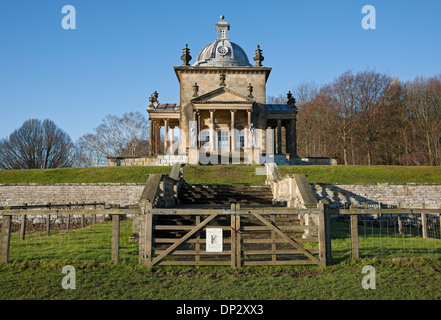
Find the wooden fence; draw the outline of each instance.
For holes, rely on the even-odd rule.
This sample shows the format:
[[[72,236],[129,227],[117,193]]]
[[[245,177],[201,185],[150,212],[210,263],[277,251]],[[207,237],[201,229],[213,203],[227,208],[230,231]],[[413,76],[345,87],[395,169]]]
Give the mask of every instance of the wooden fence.
[[[411,215],[414,216],[419,215],[421,219],[421,234],[423,239],[428,239],[428,228],[427,217],[429,214],[434,215],[440,215],[441,209],[426,209],[424,205],[420,209],[416,208],[408,209],[410,208],[382,209],[367,208],[361,209],[354,209],[356,208],[329,210],[330,215],[337,215],[350,216],[351,251],[352,257],[354,259],[360,259],[359,244],[359,217],[363,215],[374,215],[397,216],[398,231],[401,235],[403,232],[403,216]],[[441,224],[440,229],[441,231]]]
[[[148,266],[161,265],[227,265],[233,267],[256,265],[283,265],[316,264],[323,266],[329,264],[331,257],[330,247],[329,217],[326,204],[320,203],[317,209],[298,210],[285,208],[269,208],[263,209],[241,210],[238,204],[231,204],[231,210],[207,209],[168,209],[146,210],[140,225],[139,251],[140,262]],[[213,249],[210,243],[213,239],[208,235],[216,231],[218,245]],[[300,225],[303,216],[311,216],[311,223]]]
[[[51,231],[51,216],[63,216],[66,223],[66,232],[71,228],[71,215],[80,216],[80,223],[81,227],[85,227],[85,215],[92,215],[92,224],[96,223],[96,219],[97,215],[109,215],[112,220],[112,246],[111,261],[115,263],[119,261],[120,225],[121,216],[132,215],[140,215],[139,207],[135,206],[128,206],[124,207],[117,204],[91,203],[93,204],[60,204],[56,205],[50,204],[45,205],[4,207],[0,208],[0,214],[2,217],[2,227],[0,251],[0,263],[4,264],[8,263],[9,259],[10,245],[11,241],[12,221],[13,216],[19,216],[20,224],[20,240],[24,240],[26,236],[26,226],[27,216],[43,216],[45,220],[46,235],[50,237]]]

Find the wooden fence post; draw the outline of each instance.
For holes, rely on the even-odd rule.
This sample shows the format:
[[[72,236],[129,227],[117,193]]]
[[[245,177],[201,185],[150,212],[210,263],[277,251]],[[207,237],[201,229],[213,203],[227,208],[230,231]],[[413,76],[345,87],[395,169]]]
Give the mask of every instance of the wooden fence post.
[[[50,216],[48,213],[46,220],[46,236],[50,236]]]
[[[26,225],[26,215],[22,215],[22,219],[20,229],[20,239],[23,240],[25,239]]]
[[[403,223],[400,213],[398,216],[398,228],[399,234],[403,234]],[[401,201],[397,203],[399,204],[397,205],[398,209],[401,209],[402,207],[402,203]]]
[[[70,225],[70,214],[67,214],[66,217],[66,231],[69,231]]]
[[[8,215],[3,215],[2,218],[3,219],[2,226],[2,237],[1,242],[0,263],[2,264],[6,264],[8,263],[9,255],[10,242],[11,234],[12,216]]]
[[[320,211],[319,216],[319,227],[318,225],[319,230],[318,234],[319,238],[319,248],[320,262],[321,266],[326,266],[330,264],[332,260],[331,246],[330,225],[329,206],[327,202],[321,199],[317,206]]]
[[[236,267],[241,267],[242,265],[241,238],[240,230],[241,226],[240,220],[240,216],[241,215],[237,214],[235,219],[236,221],[235,225],[236,235],[235,243],[236,242],[235,246],[236,256]]]
[[[153,251],[152,253],[153,245],[153,214],[151,213],[146,213],[145,220],[144,225],[145,223],[145,246],[143,254],[144,258],[144,263],[148,266],[150,266],[152,261],[152,257]]]
[[[352,258],[355,259],[359,259],[359,245],[358,226],[358,215],[351,215],[350,219],[351,221],[351,240]]]
[[[120,228],[120,216],[117,214],[112,214],[112,255],[111,260],[113,263],[117,263],[119,259],[119,248]]]
[[[231,262],[231,266],[232,268],[236,268],[236,215],[232,213],[231,218],[231,258],[230,256]]]
[[[428,238],[428,235],[427,230],[428,232],[427,225],[427,215],[426,213],[422,213],[421,215],[422,225],[422,235],[424,239]],[[426,209],[426,205],[423,202],[422,206],[422,209]]]
[[[200,234],[199,232],[196,238],[197,243],[195,245],[196,254],[195,257],[196,267],[199,268],[200,258]],[[201,217],[200,215],[196,215],[195,218],[195,224],[196,226],[200,224],[201,222]]]

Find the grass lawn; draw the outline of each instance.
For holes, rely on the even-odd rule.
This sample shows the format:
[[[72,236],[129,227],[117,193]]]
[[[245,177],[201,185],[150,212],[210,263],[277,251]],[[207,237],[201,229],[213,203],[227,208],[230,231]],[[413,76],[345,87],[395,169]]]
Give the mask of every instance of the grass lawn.
[[[6,184],[21,183],[39,183],[43,184],[62,183],[146,183],[148,174],[169,174],[172,167],[167,167],[151,166],[149,167],[107,167],[85,168],[42,169],[18,170],[0,170],[0,183]]]
[[[441,300],[441,261],[438,257],[440,239],[423,239],[414,235],[400,236],[388,234],[388,238],[377,228],[360,231],[360,256],[368,258],[357,261],[350,260],[350,243],[346,222],[333,223],[331,230],[333,236],[332,245],[334,264],[325,268],[317,266],[246,267],[235,269],[224,267],[167,267],[163,266],[148,268],[137,264],[137,246],[127,241],[131,231],[131,219],[121,222],[121,240],[120,263],[115,265],[110,263],[111,233],[111,221],[67,232],[53,230],[48,238],[44,232],[28,232],[25,241],[19,241],[17,231],[12,234],[10,264],[0,266],[0,300],[19,299],[43,300],[62,299],[89,299],[174,300],[340,300],[417,299]],[[76,290],[64,290],[60,284],[65,275],[61,271],[64,265],[72,265],[76,271]],[[364,276],[362,269],[367,264],[376,268],[376,290],[364,290],[360,284]]]
[[[441,261],[436,259],[409,258],[407,259],[383,260],[378,259],[354,261],[348,260],[342,263],[325,268],[313,266],[283,267],[251,267],[236,269],[213,267],[196,268],[188,267],[169,267],[147,268],[133,263],[122,263],[116,264],[72,260],[45,262],[24,262],[0,266],[0,300],[17,299],[63,299],[96,300],[100,299],[131,300],[372,300],[407,299],[437,300],[441,299]],[[64,290],[60,284],[65,275],[61,272],[63,265],[72,265],[76,272],[76,290]],[[364,265],[371,265],[375,267],[376,275],[376,290],[363,290],[361,283],[366,274],[361,273]]]
[[[410,167],[388,166],[281,166],[279,168],[282,175],[299,173],[308,175],[310,183],[434,183],[441,183],[441,167]],[[0,183],[135,183],[145,183],[148,174],[170,174],[171,167],[149,166],[151,167],[115,167],[79,168],[36,170],[0,170]],[[239,165],[225,165],[205,166],[187,165],[184,170],[184,177],[189,184],[233,184],[238,183],[256,185],[265,184],[266,175],[256,174],[256,169],[263,166]]]

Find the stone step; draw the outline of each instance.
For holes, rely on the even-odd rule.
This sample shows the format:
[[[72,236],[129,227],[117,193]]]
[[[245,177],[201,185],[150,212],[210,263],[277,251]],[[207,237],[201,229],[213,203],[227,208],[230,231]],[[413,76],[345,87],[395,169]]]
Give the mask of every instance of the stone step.
[[[184,184],[180,188],[178,198],[182,204],[197,205],[202,205],[208,207],[227,207],[232,203],[239,203],[244,207],[248,206],[259,207],[264,207],[272,206],[272,202],[273,196],[271,187],[264,185],[249,185],[245,184],[229,185],[202,184],[194,185]]]

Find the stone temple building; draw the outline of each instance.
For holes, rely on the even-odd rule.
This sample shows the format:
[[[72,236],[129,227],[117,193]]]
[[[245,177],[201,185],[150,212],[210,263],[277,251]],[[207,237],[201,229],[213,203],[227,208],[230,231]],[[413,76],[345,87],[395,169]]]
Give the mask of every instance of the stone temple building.
[[[171,165],[175,163],[205,164],[230,163],[262,164],[266,162],[276,162],[280,164],[300,164],[297,155],[296,132],[296,116],[298,112],[291,92],[287,93],[287,104],[266,104],[266,84],[272,69],[263,65],[264,57],[258,44],[252,63],[243,49],[229,38],[230,25],[221,15],[221,20],[215,24],[216,40],[206,45],[199,53],[195,62],[191,63],[190,50],[186,44],[181,57],[182,65],[173,67],[180,85],[180,103],[159,103],[156,90],[149,98],[150,103],[147,109],[150,124],[149,157],[132,159],[128,158],[109,158],[109,165]]]

